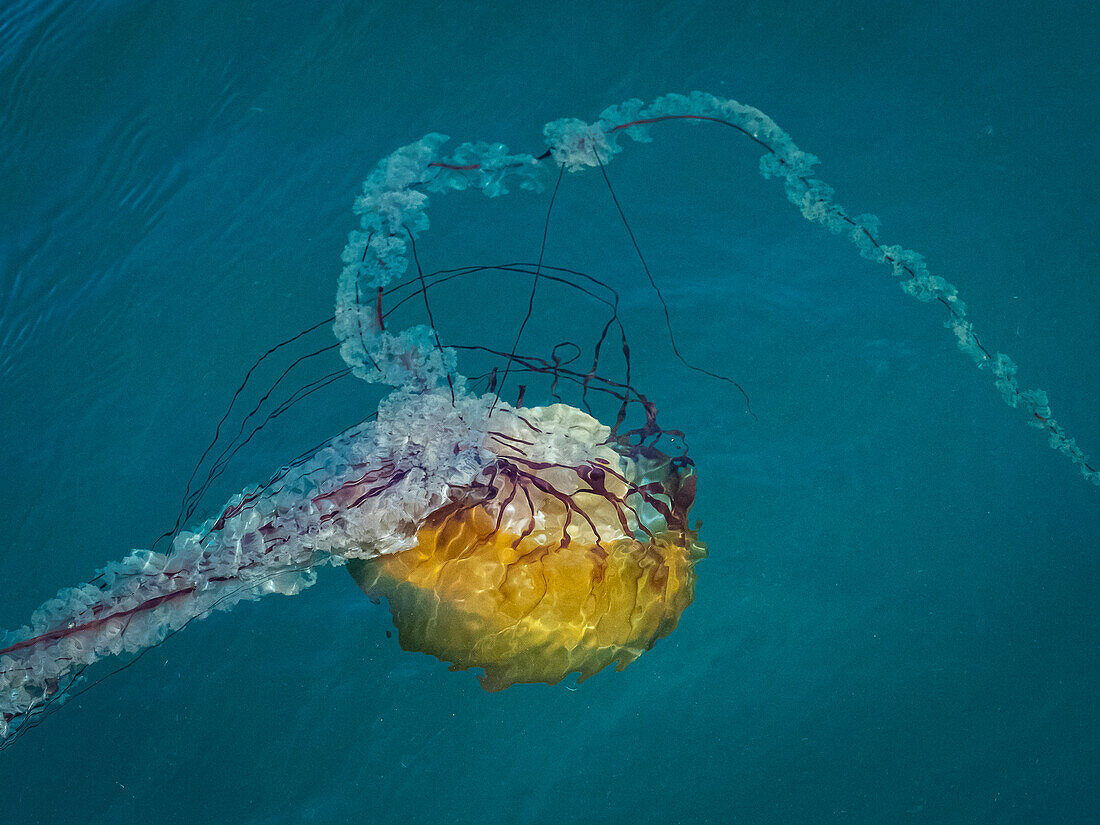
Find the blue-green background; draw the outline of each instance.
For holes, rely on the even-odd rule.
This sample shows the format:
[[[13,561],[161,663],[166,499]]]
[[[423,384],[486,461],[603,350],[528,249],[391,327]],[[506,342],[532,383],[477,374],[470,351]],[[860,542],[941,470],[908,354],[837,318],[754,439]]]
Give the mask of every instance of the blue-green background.
[[[631,146],[608,169],[666,295],[687,357],[737,378],[752,395],[756,422],[731,387],[688,371],[672,357],[657,306],[598,178],[567,178],[548,239],[547,260],[581,264],[620,287],[632,330],[637,374],[669,426],[687,430],[701,479],[696,511],[711,553],[680,629],[623,673],[603,673],[574,690],[525,685],[491,696],[473,678],[386,639],[389,617],[334,569],[298,598],[272,597],[198,623],[58,713],[0,757],[0,822],[9,823],[833,823],[1081,823],[1097,821],[1099,496],[954,347],[941,307],[916,303],[844,241],[808,224],[756,170],[757,151],[728,131],[665,123],[652,146]],[[983,341],[1021,363],[1021,384],[1049,390],[1057,418],[1100,458],[1096,8],[1094,4],[929,2],[402,3],[6,2],[0,13],[0,627],[19,627],[40,602],[171,526],[187,476],[249,364],[266,348],[330,313],[353,193],[379,157],[431,130],[541,152],[540,125],[562,115],[592,120],[609,103],[698,88],[761,107],[822,161],[820,173],[851,211],[879,214],[885,239],[917,249],[963,293]],[[432,266],[536,257],[546,198],[457,195],[437,202],[423,251]],[[309,399],[250,445],[206,500],[205,516],[235,490],[371,411],[378,393],[347,381]],[[455,340],[498,343],[516,328],[527,284],[473,283],[436,300],[435,315]],[[589,315],[547,289],[526,339],[534,351],[592,331]]]

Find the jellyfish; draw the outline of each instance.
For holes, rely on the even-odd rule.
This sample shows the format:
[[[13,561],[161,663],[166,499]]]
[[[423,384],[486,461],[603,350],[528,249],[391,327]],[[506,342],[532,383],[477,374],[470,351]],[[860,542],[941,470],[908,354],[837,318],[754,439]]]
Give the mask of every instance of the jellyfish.
[[[760,172],[783,183],[787,197],[807,220],[847,236],[862,256],[889,267],[907,295],[941,305],[959,349],[993,377],[996,389],[1095,485],[1100,474],[1052,414],[1045,391],[1020,389],[1015,362],[981,342],[956,287],[930,271],[919,253],[881,240],[874,215],[851,216],[813,171],[817,158],[800,150],[764,112],[731,100],[697,92],[611,106],[593,123],[564,118],[545,125],[546,151],[517,155],[500,143],[465,143],[447,151],[448,138],[434,132],[379,161],[353,205],[360,222],[343,251],[332,325],[342,359],[355,377],[390,388],[372,416],[277,471],[268,482],[243,489],[198,527],[170,530],[171,548],[139,550],[104,567],[87,583],[62,590],[33,613],[28,625],[0,639],[0,743],[8,745],[64,701],[96,661],[125,654],[140,655],[196,620],[267,594],[293,595],[312,585],[322,568],[343,566],[367,596],[387,600],[402,648],[431,654],[457,670],[478,669],[482,686],[493,692],[520,683],[558,683],[573,673],[583,680],[613,664],[620,670],[673,631],[695,595],[696,566],[708,552],[689,516],[696,492],[696,469],[679,431],[660,426],[655,405],[631,382],[628,347],[614,299],[600,296],[595,278],[544,261],[545,235],[537,264],[495,267],[532,278],[531,304],[509,352],[483,349],[500,362],[481,384],[460,373],[459,348],[441,342],[427,297],[433,284],[478,268],[425,274],[416,246],[428,230],[431,197],[468,189],[496,198],[514,189],[552,190],[547,226],[562,177],[593,170],[604,178],[648,282],[664,301],[605,170],[628,139],[643,143],[670,121],[727,129],[761,149]],[[607,304],[611,311],[587,367],[555,350],[549,359],[523,353],[521,343],[539,279],[552,279]],[[578,404],[524,405],[524,385],[513,404],[502,395],[507,379],[540,374],[557,386],[566,382],[581,392]],[[387,329],[388,304],[421,296],[429,323]],[[619,332],[627,369],[623,377],[609,378],[600,367],[600,352]],[[677,356],[691,368],[742,386],[680,356],[666,306],[667,331]],[[591,413],[590,395],[611,401],[610,424]]]

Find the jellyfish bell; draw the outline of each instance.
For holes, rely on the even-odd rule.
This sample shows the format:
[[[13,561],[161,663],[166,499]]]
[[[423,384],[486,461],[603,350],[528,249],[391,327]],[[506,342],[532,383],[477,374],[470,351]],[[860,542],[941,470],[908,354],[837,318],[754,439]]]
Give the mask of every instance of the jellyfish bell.
[[[487,440],[496,457],[471,484],[454,490],[446,504],[425,516],[417,531],[415,545],[403,551],[348,561],[349,572],[368,595],[387,598],[402,648],[431,654],[459,669],[482,668],[482,686],[493,692],[523,681],[555,684],[572,672],[585,679],[613,662],[620,670],[673,630],[694,595],[695,563],[706,554],[687,520],[694,497],[694,468],[688,458],[673,459],[651,446],[639,447],[611,439],[611,429],[574,407],[560,404],[539,408],[496,408]]]

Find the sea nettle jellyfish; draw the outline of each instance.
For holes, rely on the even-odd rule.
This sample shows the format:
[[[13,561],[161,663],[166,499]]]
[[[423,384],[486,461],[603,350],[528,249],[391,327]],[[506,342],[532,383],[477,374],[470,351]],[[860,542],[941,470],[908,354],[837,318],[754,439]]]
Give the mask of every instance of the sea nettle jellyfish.
[[[493,198],[516,188],[551,191],[546,226],[564,175],[595,169],[612,188],[605,169],[626,138],[648,142],[651,130],[673,120],[722,128],[762,149],[761,173],[783,181],[788,197],[808,220],[846,234],[864,257],[888,265],[906,293],[941,304],[960,349],[991,374],[999,392],[1094,484],[1100,475],[1053,417],[1044,391],[1019,389],[1013,360],[982,345],[954,286],[929,272],[920,254],[879,240],[877,220],[871,215],[850,216],[812,171],[817,159],[801,151],[766,114],[737,102],[698,93],[613,105],[594,124],[566,118],[545,126],[546,152],[513,155],[501,144],[465,143],[448,152],[444,135],[431,134],[383,159],[367,179],[354,208],[361,221],[345,247],[333,325],[349,373],[393,388],[374,416],[282,468],[265,484],[244,489],[197,529],[172,531],[169,551],[140,550],[102,569],[89,583],[63,590],[35,611],[29,624],[0,641],[0,738],[8,745],[72,693],[88,666],[105,657],[145,651],[196,619],[268,593],[294,594],[313,583],[320,567],[344,565],[368,596],[387,599],[403,647],[432,654],[457,669],[478,668],[489,691],[524,682],[556,683],[572,673],[585,679],[613,662],[620,670],[673,630],[693,598],[696,564],[706,554],[689,519],[697,477],[679,431],[661,429],[654,405],[631,383],[627,343],[614,292],[584,273],[550,265],[541,249],[537,262],[422,272],[415,245],[428,228],[427,209],[431,195],[474,188]],[[523,354],[521,344],[530,309],[509,351],[442,346],[427,297],[436,284],[487,269],[532,279],[531,310],[539,280],[554,281],[608,307],[590,362],[579,363],[580,347],[559,344],[548,358]],[[509,376],[546,377],[555,399],[559,385],[573,385],[581,405],[524,406],[522,385],[514,405],[500,395]],[[429,323],[394,331],[385,327],[393,307],[422,298]],[[459,374],[459,353],[473,350],[496,359],[497,366],[475,382]],[[611,380],[600,367],[600,352],[613,345],[622,351],[626,374]],[[612,402],[610,424],[591,415],[590,398]],[[204,487],[189,487],[182,518],[191,518]],[[656,288],[640,246],[630,231],[641,269]],[[222,451],[208,477],[220,472],[229,453]]]

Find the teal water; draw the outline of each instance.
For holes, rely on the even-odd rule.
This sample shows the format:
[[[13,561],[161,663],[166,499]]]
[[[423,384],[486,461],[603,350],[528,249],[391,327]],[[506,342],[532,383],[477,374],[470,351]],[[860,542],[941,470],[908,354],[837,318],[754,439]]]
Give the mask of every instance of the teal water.
[[[198,623],[76,700],[0,756],[0,823],[606,822],[611,823],[1082,823],[1098,821],[1098,495],[956,350],[940,308],[915,302],[845,242],[805,222],[756,168],[758,153],[720,131],[670,125],[652,146],[631,146],[607,169],[669,302],[681,345],[690,360],[736,377],[753,397],[754,422],[737,392],[676,362],[656,303],[600,180],[566,179],[548,243],[547,259],[599,271],[623,291],[638,376],[669,426],[686,430],[701,480],[695,513],[711,552],[678,631],[621,673],[605,672],[576,688],[524,686],[486,695],[472,675],[397,648],[385,607],[372,605],[339,569],[296,598],[270,597]],[[541,152],[541,124],[564,115],[593,120],[607,104],[698,88],[760,107],[823,162],[819,171],[852,211],[879,214],[887,237],[918,250],[963,293],[983,339],[1021,364],[1021,384],[1048,389],[1057,417],[1095,459],[1100,453],[1097,249],[1097,14],[1090,4],[729,3],[581,4],[7,2],[0,10],[0,441],[0,627],[17,628],[41,602],[172,526],[188,476],[249,365],[269,347],[330,314],[353,195],[378,158],[431,130]],[[439,199],[424,253],[436,266],[537,255],[546,197]],[[252,441],[206,497],[206,517],[234,491],[372,412],[379,393],[347,380],[309,398]],[[526,291],[496,284],[442,294],[433,310],[448,336],[473,343],[508,341],[525,308]],[[529,333],[534,346],[589,333],[585,314],[548,292]]]

